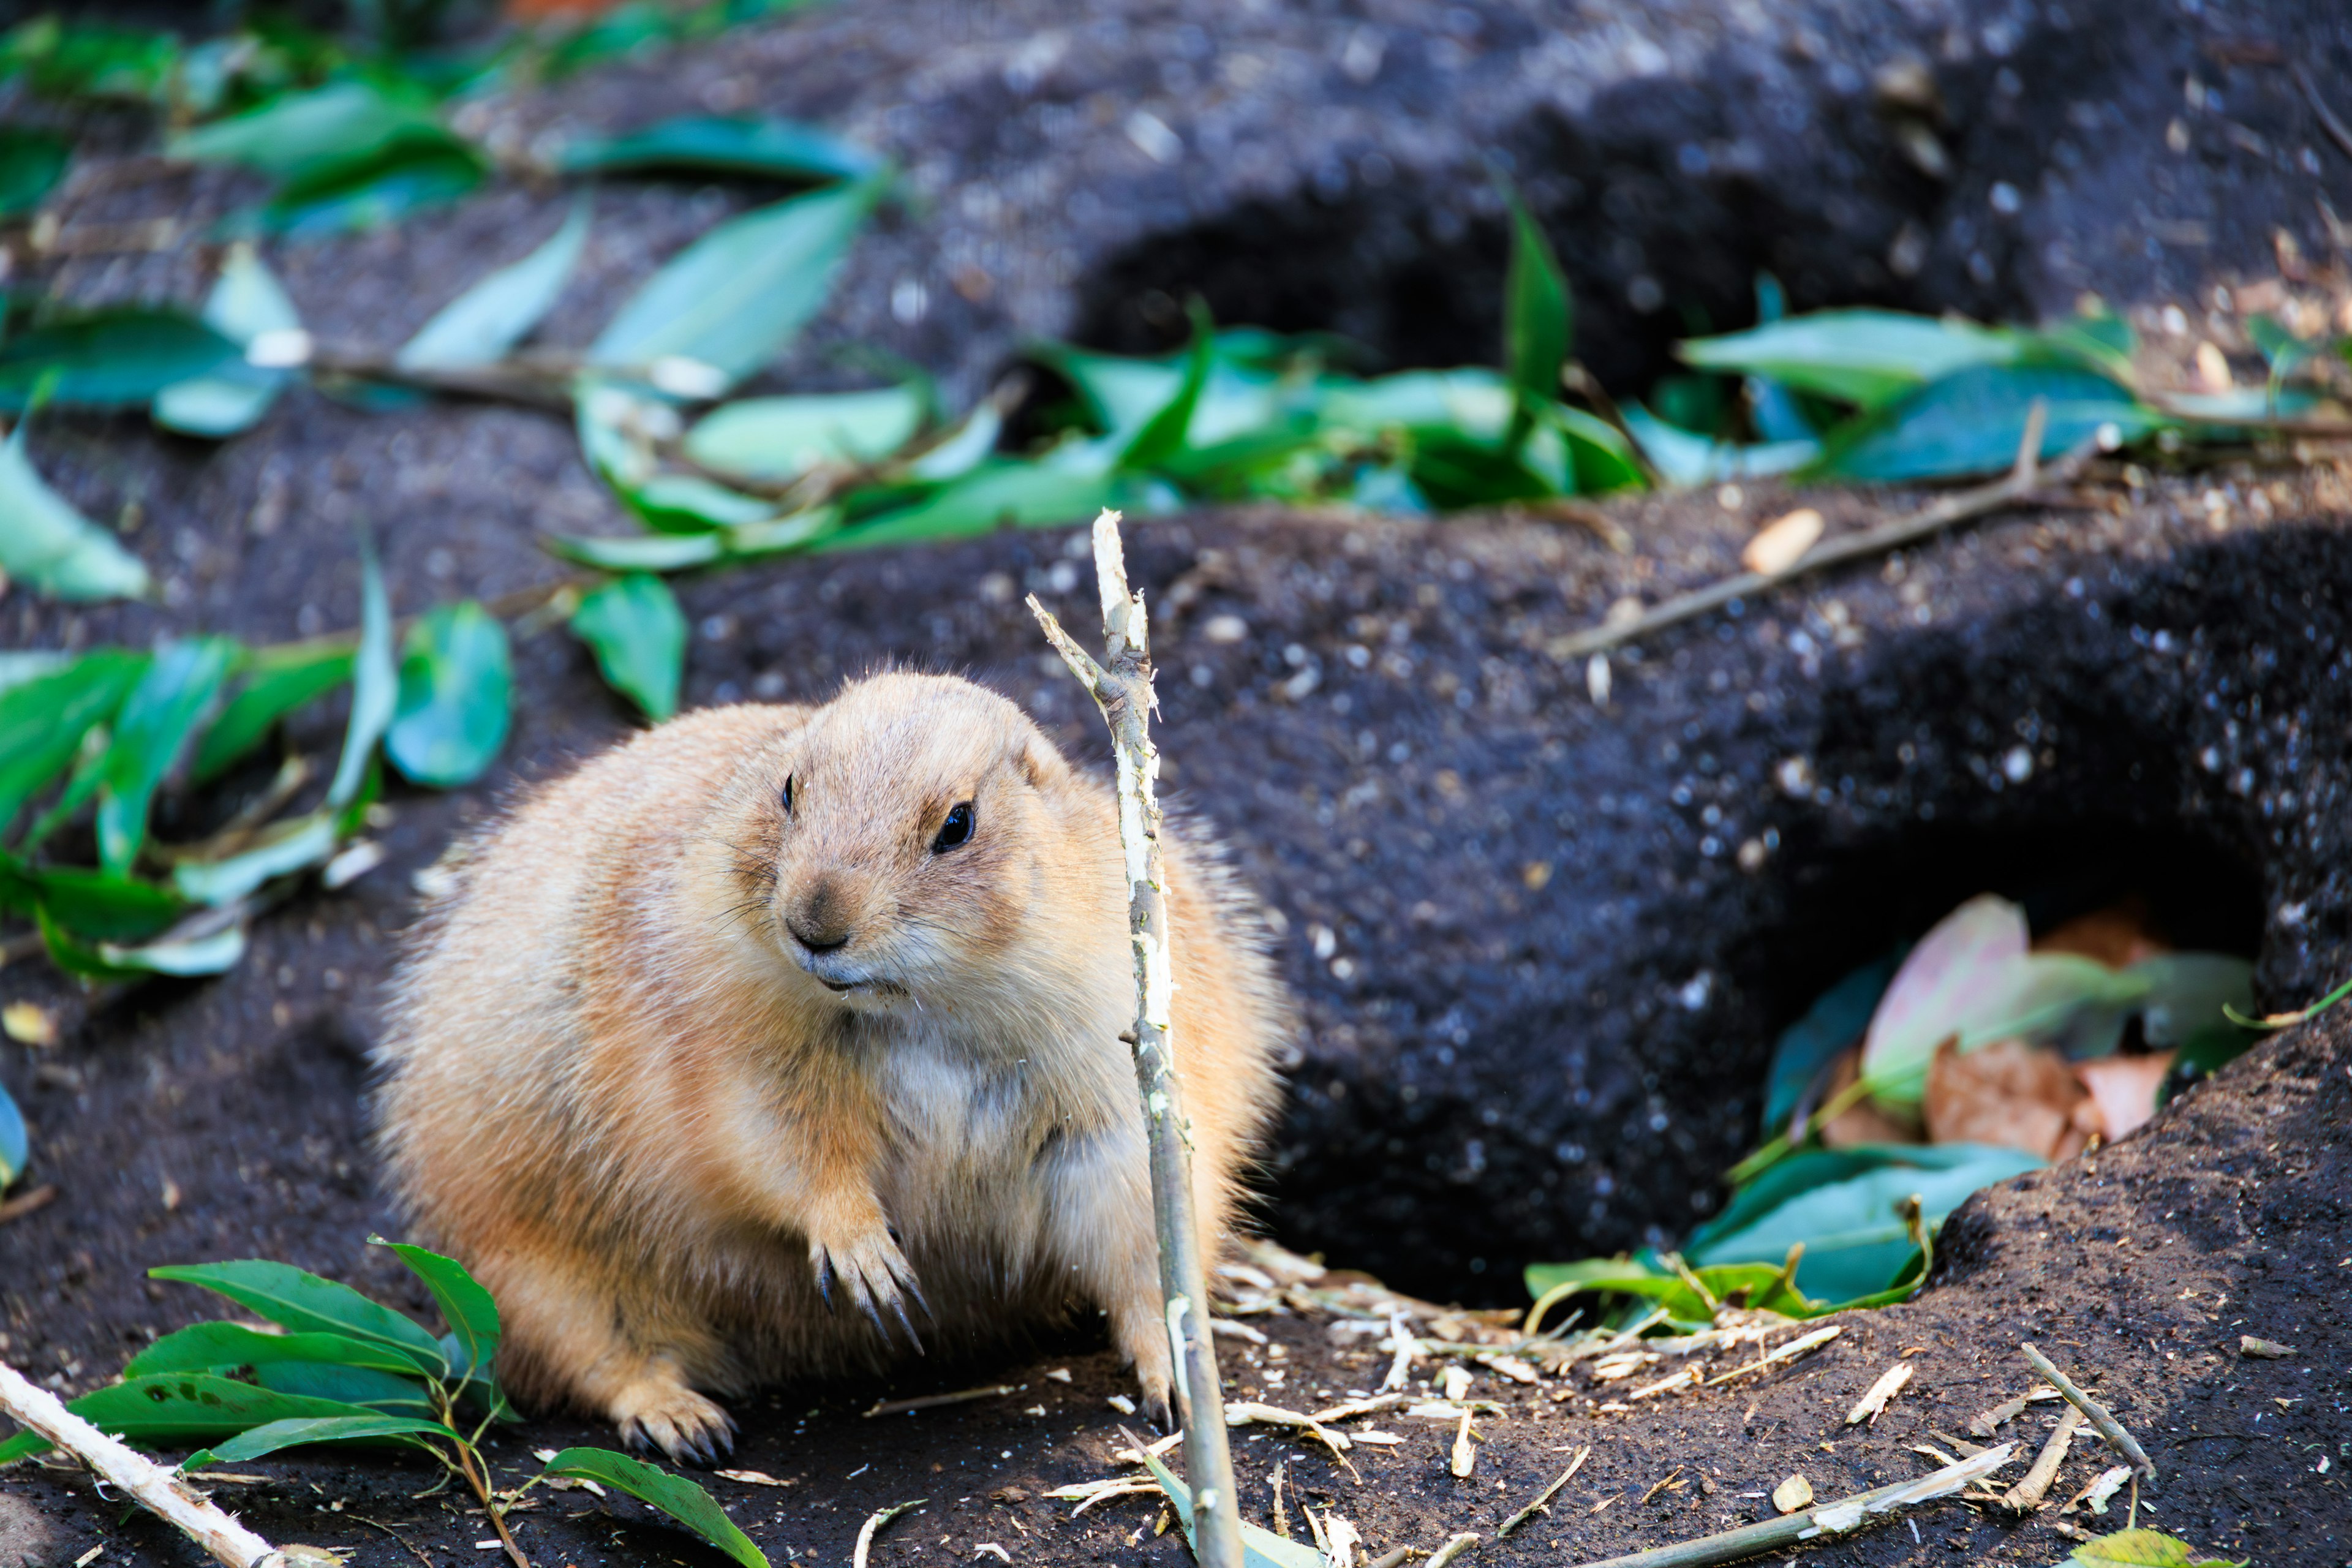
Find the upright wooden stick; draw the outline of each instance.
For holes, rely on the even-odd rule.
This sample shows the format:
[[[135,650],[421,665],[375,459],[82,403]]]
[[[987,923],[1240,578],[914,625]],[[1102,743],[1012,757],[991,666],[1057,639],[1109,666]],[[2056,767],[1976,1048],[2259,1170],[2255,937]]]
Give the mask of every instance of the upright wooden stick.
[[[248,1530],[163,1466],[97,1430],[5,1363],[0,1363],[0,1410],[89,1466],[94,1472],[190,1538],[226,1568],[293,1568],[297,1564],[331,1563],[331,1555],[299,1546],[281,1552]]]
[[[1117,511],[1104,510],[1094,523],[1093,541],[1105,630],[1107,667],[1086,654],[1033,595],[1027,601],[1049,641],[1096,700],[1111,733],[1116,761],[1118,820],[1130,889],[1130,923],[1139,1000],[1131,1047],[1148,1136],[1162,1292],[1179,1380],[1187,1396],[1183,1425],[1186,1473],[1193,1496],[1196,1554],[1203,1568],[1243,1568],[1238,1505],[1208,1310],[1202,1252],[1193,1205],[1190,1145],[1170,1034],[1172,984],[1156,785],[1159,756],[1149,733],[1149,716],[1155,708],[1145,601],[1127,584]]]

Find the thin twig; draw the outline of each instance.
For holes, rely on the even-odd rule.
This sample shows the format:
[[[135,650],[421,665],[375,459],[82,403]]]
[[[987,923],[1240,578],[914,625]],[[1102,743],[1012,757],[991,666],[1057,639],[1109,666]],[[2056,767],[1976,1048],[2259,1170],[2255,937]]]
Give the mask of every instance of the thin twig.
[[[1157,781],[1160,759],[1148,725],[1155,705],[1146,601],[1128,584],[1116,511],[1106,509],[1096,518],[1092,535],[1106,643],[1107,667],[1085,653],[1034,595],[1027,602],[1048,640],[1094,698],[1111,734],[1117,770],[1118,817],[1129,896],[1129,932],[1134,955],[1138,1011],[1129,1037],[1147,1132],[1161,1290],[1179,1385],[1187,1395],[1183,1415],[1187,1475],[1194,1505],[1195,1552],[1202,1568],[1243,1568],[1238,1492],[1232,1468],[1193,1193],[1190,1134],[1170,1026],[1173,984]]]
[[[1563,1472],[1534,1500],[1501,1525],[1497,1531],[1497,1540],[1507,1537],[1517,1528],[1536,1513],[1544,1510],[1553,1497],[1565,1486],[1590,1456],[1592,1448],[1588,1445],[1580,1450]]]
[[[2025,1477],[2001,1499],[2001,1507],[2017,1515],[2031,1514],[2040,1506],[2069,1449],[2074,1432],[2084,1418],[2079,1408],[2068,1406]]]
[[[2017,465],[2000,480],[1944,497],[1924,509],[1867,530],[1819,542],[1782,572],[1771,574],[1744,573],[1670,599],[1622,623],[1601,626],[1563,639],[1551,649],[1561,662],[1601,651],[1696,617],[1729,603],[1827,568],[1892,551],[1966,521],[2032,500],[2038,490],[2071,484],[2099,452],[2095,437],[2086,440],[2044,470],[2035,459],[2047,416],[2046,404],[2038,399],[2029,416]]]
[[[364,1516],[350,1513],[349,1517],[362,1524],[377,1529],[389,1536],[427,1568],[436,1568],[432,1561],[422,1551],[387,1525]]]
[[[1797,1511],[1782,1517],[1694,1540],[1591,1563],[1585,1568],[1706,1568],[1790,1546],[1822,1535],[1843,1534],[1862,1527],[1869,1516],[1946,1496],[2000,1468],[2015,1456],[2016,1443],[2002,1444],[1980,1456],[1908,1482],[1887,1486]]]
[[[872,1417],[923,1410],[1008,1394],[1016,1391],[1014,1384],[995,1384],[911,1398],[878,1402],[862,1413],[866,1417]]]
[[[1431,1557],[1424,1568],[1444,1568],[1482,1539],[1475,1532],[1461,1532],[1451,1536]]]
[[[2352,127],[2337,115],[2320,95],[2316,85],[2305,63],[2297,59],[2291,66],[2291,73],[2328,136],[2347,156],[2352,156]]]
[[[2019,1347],[2026,1361],[2083,1414],[2117,1452],[2124,1456],[2154,1490],[2157,1481],[2157,1469],[2142,1447],[2105,1407],[2082,1390],[2030,1342]]]
[[[89,1466],[102,1480],[124,1492],[192,1540],[226,1568],[287,1568],[291,1563],[331,1560],[309,1548],[290,1548],[282,1552],[225,1512],[169,1469],[100,1432],[69,1411],[51,1394],[31,1384],[11,1366],[0,1361],[0,1410]]]

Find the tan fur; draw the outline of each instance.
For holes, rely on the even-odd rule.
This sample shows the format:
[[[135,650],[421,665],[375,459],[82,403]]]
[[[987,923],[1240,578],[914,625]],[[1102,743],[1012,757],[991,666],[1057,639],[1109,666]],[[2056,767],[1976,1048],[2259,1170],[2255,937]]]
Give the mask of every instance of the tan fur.
[[[638,736],[546,787],[451,860],[459,887],[421,927],[391,1005],[380,1134],[393,1182],[421,1232],[464,1261],[496,1294],[508,1327],[500,1370],[524,1398],[570,1398],[679,1458],[725,1443],[731,1424],[698,1389],[730,1395],[767,1379],[877,1363],[908,1347],[900,1312],[929,1342],[964,1345],[1097,1304],[1158,1405],[1171,1392],[1143,1135],[1129,1047],[1134,994],[1121,856],[1109,789],[1072,768],[1014,706],[963,680],[889,673],[852,685],[824,708],[746,705],[704,710]],[[1290,1018],[1254,910],[1211,852],[1170,837],[1176,1055],[1192,1126],[1198,1205],[1211,1237],[1223,1233],[1278,1091],[1272,1063]],[[976,805],[971,841],[940,854],[931,845],[952,805]]]

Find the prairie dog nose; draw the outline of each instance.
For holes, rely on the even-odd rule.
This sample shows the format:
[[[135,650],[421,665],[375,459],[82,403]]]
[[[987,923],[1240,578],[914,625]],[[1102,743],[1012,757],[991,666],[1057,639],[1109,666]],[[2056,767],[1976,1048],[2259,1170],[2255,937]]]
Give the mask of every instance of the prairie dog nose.
[[[794,939],[813,952],[830,952],[846,946],[853,936],[851,902],[831,878],[819,878],[786,915],[784,923]]]

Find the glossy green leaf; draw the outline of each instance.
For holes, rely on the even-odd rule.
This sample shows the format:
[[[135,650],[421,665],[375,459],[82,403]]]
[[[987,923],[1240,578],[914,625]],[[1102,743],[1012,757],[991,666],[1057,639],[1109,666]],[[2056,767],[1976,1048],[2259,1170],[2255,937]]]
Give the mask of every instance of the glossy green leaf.
[[[137,1445],[176,1446],[226,1437],[271,1421],[296,1418],[373,1416],[374,1413],[332,1401],[285,1394],[207,1373],[182,1373],[125,1380],[68,1402],[66,1408],[101,1429]],[[0,1465],[45,1450],[49,1445],[36,1434],[24,1433],[0,1446]]]
[[[646,372],[664,360],[683,360],[715,370],[719,391],[762,368],[776,357],[828,296],[835,274],[876,200],[878,187],[870,183],[824,189],[753,211],[720,224],[665,264],[624,306],[590,347],[590,363]]]
[[[1668,485],[1685,488],[1790,473],[1818,460],[1822,451],[1819,440],[1809,438],[1749,445],[1718,442],[1670,425],[1637,404],[1626,403],[1619,411],[1647,460]]]
[[[349,650],[327,649],[279,654],[261,651],[250,661],[238,689],[204,733],[192,765],[192,780],[200,784],[216,777],[261,742],[283,718],[330,692],[351,679],[355,658]]]
[[[153,398],[151,415],[158,425],[184,433],[217,438],[238,433],[257,422],[292,375],[289,370],[255,365],[241,358],[224,364],[208,375],[163,387]],[[264,333],[294,331],[301,328],[299,316],[289,296],[249,242],[232,246],[203,312],[203,322],[240,348],[247,348]]]
[[[414,1378],[417,1369],[413,1359],[373,1342],[334,1332],[267,1333],[231,1322],[208,1321],[169,1333],[139,1352],[122,1369],[125,1377],[194,1371],[230,1372],[272,1361],[315,1363],[357,1367]]]
[[[71,155],[72,144],[68,139],[47,131],[16,125],[0,125],[0,216],[13,216],[33,212],[62,176]]]
[[[395,363],[407,369],[477,365],[499,360],[537,326],[555,303],[572,273],[586,239],[591,223],[591,205],[583,198],[552,237],[523,258],[486,276],[432,317],[398,352]]]
[[[1784,1030],[1776,1041],[1767,1076],[1763,1123],[1767,1135],[1781,1131],[1823,1068],[1843,1051],[1860,1041],[1879,1002],[1894,978],[1899,960],[1891,955],[1853,970],[1820,995],[1800,1019]]]
[[[1862,480],[1901,481],[2000,472],[2011,466],[2023,441],[2030,407],[2038,398],[2047,405],[2048,414],[2038,457],[2046,459],[2066,452],[2110,425],[2118,442],[2128,443],[2170,423],[2164,416],[2139,404],[2125,388],[2094,373],[2063,365],[1979,365],[1959,371],[1916,390],[1833,437],[1819,468],[1823,472]]]
[[[2251,1559],[2235,1562],[2199,1557],[2188,1543],[2152,1528],[2135,1528],[2092,1538],[2074,1546],[2068,1560],[2089,1568],[2246,1568]]]
[[[1566,279],[1547,236],[1515,196],[1511,202],[1512,249],[1506,284],[1505,361],[1509,379],[1524,405],[1549,406],[1560,396],[1560,372],[1567,359],[1572,337],[1572,307]]]
[[[751,479],[788,480],[822,463],[872,463],[894,454],[911,440],[922,424],[927,402],[919,386],[908,384],[865,392],[754,398],[726,404],[701,419],[688,433],[683,445],[687,456],[705,468]]]
[[[117,876],[129,871],[146,838],[149,812],[154,792],[181,754],[216,699],[242,651],[227,638],[190,638],[163,646],[125,699],[117,716],[100,784],[97,828],[100,865]]]
[[[288,1448],[326,1443],[390,1438],[449,1437],[449,1428],[431,1420],[384,1414],[304,1417],[272,1421],[254,1427],[211,1448],[212,1461],[229,1463],[248,1462]]]
[[[19,1109],[4,1085],[0,1085],[0,1191],[4,1191],[25,1171],[29,1160],[29,1135]]]
[[[1308,1542],[1286,1539],[1243,1519],[1238,1521],[1244,1556],[1244,1568],[1325,1568],[1325,1557]],[[1157,1457],[1145,1453],[1142,1460],[1166,1496],[1189,1542],[1196,1543],[1192,1493],[1186,1482],[1173,1475]]]
[[[216,907],[228,905],[245,898],[272,879],[320,865],[331,858],[341,839],[341,827],[335,811],[323,810],[270,824],[237,852],[215,860],[183,860],[173,866],[173,889],[192,901]]]
[[[373,84],[349,81],[279,96],[255,109],[177,135],[167,144],[170,156],[194,162],[237,163],[283,179],[314,167],[371,154],[420,128],[437,123],[421,110],[395,101]]]
[[[650,1504],[708,1542],[745,1568],[770,1568],[768,1559],[728,1516],[719,1503],[700,1485],[626,1455],[594,1447],[568,1447],[546,1463],[545,1474],[594,1481]]]
[[[120,307],[58,317],[0,342],[0,409],[22,410],[38,393],[58,405],[110,408],[147,405],[163,388],[244,363],[242,347],[198,320],[178,312],[137,307]]]
[[[781,121],[683,116],[617,136],[587,138],[567,146],[558,157],[558,166],[567,174],[678,172],[787,179],[859,180],[878,170],[884,161],[874,153],[814,127]]]
[[[1085,521],[1105,505],[1117,506],[1124,492],[1117,475],[1058,469],[1040,464],[1006,461],[984,465],[916,504],[862,522],[834,538],[828,548],[859,548],[978,535],[1010,527],[1037,527]]]
[[[0,449],[0,570],[39,593],[74,603],[146,595],[152,584],[146,567],[107,532],[84,517],[43,480],[26,454],[26,438],[31,419],[21,419]],[[7,756],[0,752],[0,771],[8,767]]]
[[[429,1375],[446,1375],[448,1363],[435,1338],[406,1317],[372,1300],[348,1287],[277,1261],[248,1259],[199,1265],[170,1266],[150,1269],[150,1277],[192,1284],[226,1297],[291,1331],[338,1333],[370,1342],[404,1355]],[[318,1414],[354,1414],[351,1410]]]
[[[90,727],[109,721],[148,668],[148,658],[127,650],[108,648],[82,655],[62,667],[12,686],[0,694],[0,837],[26,803],[73,762]],[[5,457],[0,457],[0,475],[5,475]]]
[[[353,668],[353,696],[344,743],[327,798],[331,805],[349,805],[362,787],[376,744],[391,722],[397,702],[399,675],[394,659],[389,602],[373,542],[362,540],[362,626]]]
[[[471,144],[436,129],[414,132],[383,148],[354,159],[306,169],[288,181],[257,216],[263,228],[300,240],[389,226],[413,212],[453,202],[478,186],[487,174],[484,160]]]
[[[1976,1190],[2043,1166],[2044,1162],[2021,1151],[1998,1146],[1954,1143],[1927,1146],[1876,1146],[1802,1152],[1773,1166],[1739,1192],[1722,1213],[1693,1235],[1684,1253],[1693,1264],[1778,1263],[1797,1242],[1805,1244],[1795,1283],[1808,1295],[1834,1302],[1882,1291],[1916,1253],[1897,1205],[1906,1196],[1918,1195],[1931,1229]]]
[[[386,1242],[374,1238],[399,1257],[428,1287],[442,1312],[461,1353],[460,1371],[485,1372],[492,1365],[501,1337],[500,1319],[492,1294],[454,1259],[414,1245]]]
[[[1746,331],[1686,341],[1676,348],[1684,361],[1706,369],[1765,375],[1783,384],[1868,409],[1888,403],[1912,388],[1970,366],[2006,363],[2017,358],[2027,343],[2020,334],[1966,322],[1879,310],[1862,309],[1815,312],[1763,324]]]
[[[688,633],[686,620],[668,587],[658,577],[640,573],[617,578],[585,595],[571,619],[572,629],[589,646],[606,681],[657,722],[677,712]]]
[[[400,671],[395,714],[385,735],[386,756],[414,783],[448,789],[471,782],[488,769],[504,742],[509,722],[511,665],[506,627],[474,600],[436,606],[411,626]]]
[[[435,1414],[435,1405],[419,1378],[362,1367],[308,1361],[273,1361],[257,1364],[253,1377],[260,1385],[282,1393],[328,1400],[394,1415],[427,1419]]]

